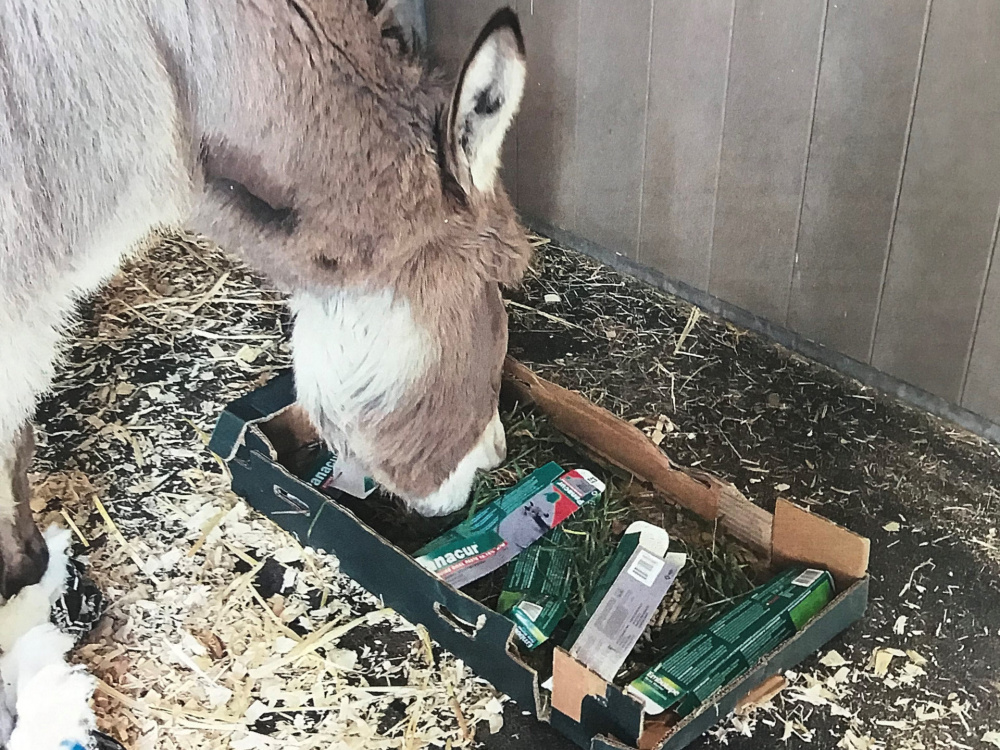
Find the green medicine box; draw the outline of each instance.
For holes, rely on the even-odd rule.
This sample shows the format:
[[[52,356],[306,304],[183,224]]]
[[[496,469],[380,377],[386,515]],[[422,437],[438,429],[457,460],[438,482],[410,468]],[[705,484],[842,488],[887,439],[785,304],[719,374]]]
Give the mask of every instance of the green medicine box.
[[[759,662],[765,655],[804,628],[833,598],[834,584],[829,572],[815,569],[792,568],[751,592],[747,598],[698,632],[629,685],[629,692],[644,700],[647,714],[656,715],[670,708],[679,717],[685,717],[717,690]]]

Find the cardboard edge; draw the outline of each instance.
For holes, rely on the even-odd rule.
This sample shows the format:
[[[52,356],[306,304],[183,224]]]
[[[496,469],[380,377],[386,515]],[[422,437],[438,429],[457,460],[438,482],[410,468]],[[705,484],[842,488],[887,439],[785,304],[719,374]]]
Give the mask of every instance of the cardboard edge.
[[[749,500],[739,492],[723,491],[720,495],[719,511],[720,515],[720,524],[725,531],[754,551],[763,554],[766,558],[770,558],[772,549],[773,515]]]
[[[835,637],[846,630],[863,617],[868,602],[869,580],[867,574],[839,594],[801,631],[764,656],[749,672],[722,687],[704,701],[702,709],[684,718],[655,746],[655,750],[680,750],[734,710],[742,698],[766,682],[772,674],[781,674],[815,653]]]
[[[779,498],[776,505],[772,529],[771,548],[772,565],[780,567],[794,563],[823,567],[831,572],[840,591],[867,575],[870,556],[870,540],[824,517],[813,513],[783,498]]]
[[[610,737],[609,732],[620,733],[634,737],[636,742],[642,734],[644,715],[639,701],[602,677],[571,656],[565,648],[557,647],[553,654],[553,669],[551,706],[552,712],[575,722],[594,737]],[[634,724],[623,721],[607,722],[604,717],[612,714],[618,719],[627,719],[629,707],[634,715]],[[622,745],[634,750],[634,746]]]
[[[555,710],[579,723],[582,716],[582,704],[585,697],[590,696],[602,697],[606,694],[609,683],[575,659],[561,647],[557,647],[553,654],[553,681],[551,707]]]
[[[748,713],[764,705],[773,699],[787,687],[788,681],[783,675],[777,674],[772,676],[745,694],[736,704],[735,713]]]
[[[713,521],[719,517],[719,502],[723,492],[740,494],[735,487],[709,474],[676,466],[642,431],[579,394],[540,377],[514,358],[507,355],[504,365],[504,382],[523,399],[536,405],[551,418],[557,429],[580,443],[599,457],[627,471],[706,520]]]
[[[253,424],[273,418],[277,414],[264,405],[270,399],[285,403],[283,408],[291,408],[296,404],[294,393],[294,379],[290,369],[278,373],[262,386],[229,403],[218,417],[209,440],[209,450],[225,462],[232,461],[245,441],[246,432]]]
[[[266,456],[257,451],[251,451],[259,460],[266,461],[288,481],[296,484],[313,495],[315,501],[327,504],[335,503],[334,499],[327,496],[304,482],[276,460],[277,452],[262,425],[297,407],[297,401],[293,398],[286,403],[276,406],[266,414],[260,407],[259,399],[253,399],[254,407],[252,412],[247,413],[248,419],[241,417],[238,411],[223,411],[231,418],[226,426],[235,425],[235,420],[240,420],[244,423],[238,431],[239,439],[234,441],[228,458],[216,453],[227,464],[235,459],[241,448],[246,448],[246,435],[252,432],[256,438],[269,451]],[[412,557],[366,524],[345,506],[338,504],[337,508],[355,524],[367,532],[380,543],[412,562],[413,567],[428,579],[428,586],[443,586],[456,596],[464,600],[474,608],[486,608],[482,604],[460,590],[441,580],[412,561]],[[540,718],[548,711],[548,706],[543,704],[537,670],[523,660],[516,648],[516,634],[513,622],[509,622],[510,626],[504,642],[504,649],[508,657],[518,663],[531,677],[534,716]],[[435,613],[448,626],[446,619],[440,612]],[[435,605],[446,607],[441,601],[435,601]],[[274,383],[274,379],[262,388]]]

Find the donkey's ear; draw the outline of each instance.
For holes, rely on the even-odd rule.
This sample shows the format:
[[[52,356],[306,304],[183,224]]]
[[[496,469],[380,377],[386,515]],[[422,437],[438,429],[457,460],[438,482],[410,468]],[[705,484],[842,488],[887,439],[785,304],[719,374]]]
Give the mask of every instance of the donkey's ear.
[[[448,111],[443,145],[447,168],[464,192],[470,196],[476,191],[488,193],[492,192],[499,168],[503,140],[519,107],[526,79],[525,49],[517,15],[509,7],[496,12],[479,35],[461,71]]]

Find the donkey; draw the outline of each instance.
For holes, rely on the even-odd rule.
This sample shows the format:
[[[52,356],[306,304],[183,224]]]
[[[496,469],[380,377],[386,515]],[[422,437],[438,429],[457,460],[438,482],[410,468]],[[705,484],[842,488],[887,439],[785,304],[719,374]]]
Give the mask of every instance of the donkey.
[[[185,226],[214,238],[288,292],[294,319],[292,346],[297,397],[320,434],[419,514],[442,516],[466,504],[476,470],[498,466],[507,450],[497,408],[508,322],[498,286],[518,283],[530,262],[531,249],[498,177],[501,145],[520,104],[526,78],[525,51],[517,16],[508,8],[495,13],[478,36],[452,88],[387,39],[362,0],[0,0],[0,593],[7,598],[42,576],[48,556],[29,509],[26,472],[35,448],[30,421],[37,399],[50,384],[61,339],[72,324],[76,301],[96,290],[159,229]]]

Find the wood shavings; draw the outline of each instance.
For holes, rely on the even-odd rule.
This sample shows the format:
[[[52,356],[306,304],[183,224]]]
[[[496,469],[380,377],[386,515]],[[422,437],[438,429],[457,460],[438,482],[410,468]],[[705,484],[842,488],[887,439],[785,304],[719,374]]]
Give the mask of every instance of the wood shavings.
[[[876,648],[873,652],[869,667],[874,673],[876,677],[885,677],[888,673],[892,662],[894,658],[906,656],[905,652],[898,649],[890,648]]]
[[[824,655],[819,663],[826,667],[837,668],[847,665],[849,662],[835,650],[831,650]]]
[[[702,314],[700,309],[696,307],[692,307],[689,315],[688,320],[680,334],[675,345],[674,352],[675,356],[681,352],[687,339],[691,334]]]
[[[880,750],[885,746],[877,742],[870,737],[856,734],[853,730],[848,729],[844,736],[837,747],[846,750]]]
[[[878,720],[874,723],[878,726],[892,728],[904,731],[908,731],[912,728],[913,724],[912,722],[905,720]]]
[[[926,722],[939,721],[947,716],[949,709],[943,705],[935,702],[923,702],[916,705],[914,709],[914,713],[918,722]]]
[[[263,351],[262,348],[244,344],[237,352],[235,356],[239,360],[251,365],[259,358]]]
[[[909,578],[906,584],[900,592],[899,597],[902,598],[912,589],[916,590],[919,593],[923,593],[924,588],[919,584],[915,583],[915,576],[923,569],[927,567],[934,568],[933,560],[929,559],[924,562],[914,567],[910,574]]]
[[[69,430],[50,420],[39,432],[38,472],[32,476],[33,507],[41,517],[75,525],[77,538],[88,541],[89,571],[108,596],[109,612],[75,657],[102,680],[94,700],[100,728],[133,750],[267,749],[298,750],[420,748],[435,744],[466,749],[477,725],[499,727],[503,705],[492,688],[442,652],[434,665],[407,657],[415,643],[425,648],[415,630],[338,572],[335,559],[298,546],[289,536],[255,514],[228,489],[228,475],[205,447],[216,417],[226,403],[269,378],[274,368],[288,366],[287,319],[278,296],[213,246],[195,238],[166,238],[148,257],[117,279],[96,303],[96,319],[82,333],[55,388],[56,412],[73,420]],[[280,582],[287,591],[266,603],[254,578],[266,563],[284,566]],[[458,702],[468,728],[462,731],[452,708]]]
[[[97,510],[104,522],[108,531],[116,538],[123,548],[136,564],[154,583],[157,583],[155,576],[151,573],[148,565],[139,555],[135,549],[126,539],[107,512],[102,502],[96,496],[92,499]]]
[[[790,738],[794,736],[807,743],[811,743],[813,738],[813,732],[800,722],[793,720],[785,720],[784,727],[784,732],[782,736],[782,741],[787,742]]]
[[[1000,732],[994,731],[986,731],[980,739],[981,742],[994,745],[995,747],[1000,748]]]
[[[822,683],[815,682],[805,687],[798,687],[786,693],[790,700],[806,703],[815,706],[822,706],[829,707],[833,716],[849,717],[853,713],[839,704],[836,695]]]
[[[60,514],[70,529],[85,547],[89,547],[90,543],[86,536],[82,533],[69,514],[65,509],[60,509]]]

